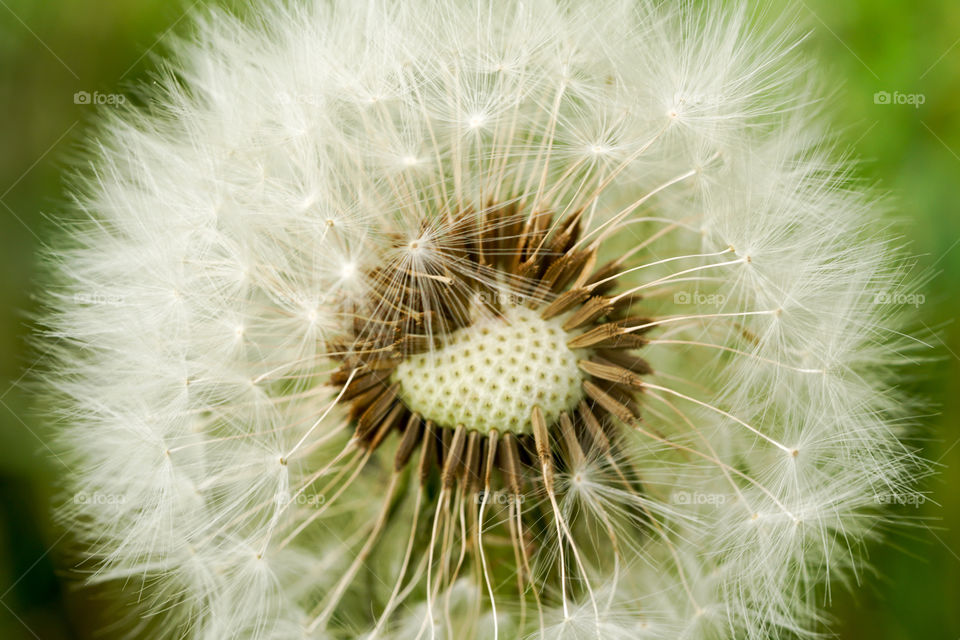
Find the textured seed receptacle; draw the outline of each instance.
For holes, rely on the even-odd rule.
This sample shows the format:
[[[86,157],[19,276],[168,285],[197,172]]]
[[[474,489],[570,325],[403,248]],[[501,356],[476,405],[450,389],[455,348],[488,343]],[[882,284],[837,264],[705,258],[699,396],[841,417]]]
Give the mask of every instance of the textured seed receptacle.
[[[494,428],[502,432],[531,433],[530,412],[535,405],[540,406],[548,423],[552,423],[564,411],[574,408],[582,396],[582,378],[576,362],[587,354],[585,350],[572,350],[566,345],[569,335],[561,327],[562,319],[543,320],[536,311],[518,306],[505,310],[502,318],[485,319],[451,334],[440,349],[410,357],[399,365],[392,379],[400,384],[400,395],[408,408],[440,426],[454,428],[458,425],[486,434]]]

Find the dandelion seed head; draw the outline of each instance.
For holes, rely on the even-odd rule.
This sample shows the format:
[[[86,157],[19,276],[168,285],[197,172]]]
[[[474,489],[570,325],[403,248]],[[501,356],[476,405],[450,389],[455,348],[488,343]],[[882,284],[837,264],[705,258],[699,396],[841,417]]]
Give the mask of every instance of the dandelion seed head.
[[[878,535],[883,503],[920,498],[911,487],[924,465],[901,440],[913,404],[900,390],[897,370],[912,348],[896,306],[877,303],[909,284],[897,252],[879,230],[883,204],[851,180],[846,161],[833,153],[815,108],[816,86],[789,24],[766,26],[744,5],[669,6],[646,0],[363,3],[270,0],[245,21],[218,11],[197,19],[194,34],[177,44],[147,107],[120,109],[100,127],[75,199],[82,218],[54,252],[45,331],[52,357],[47,378],[59,434],[51,444],[68,466],[61,519],[84,546],[90,581],[111,585],[132,604],[130,626],[163,638],[742,638],[755,639],[819,631],[816,586],[860,570],[859,546]]]

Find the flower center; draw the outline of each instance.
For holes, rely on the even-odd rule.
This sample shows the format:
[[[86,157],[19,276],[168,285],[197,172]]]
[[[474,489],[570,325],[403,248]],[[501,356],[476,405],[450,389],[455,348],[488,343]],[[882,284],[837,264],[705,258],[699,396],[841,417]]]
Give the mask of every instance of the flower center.
[[[383,263],[367,269],[367,303],[347,310],[355,319],[350,331],[327,342],[325,348],[343,361],[328,382],[341,388],[336,401],[347,408],[346,418],[354,428],[353,443],[373,452],[394,432],[400,432],[393,460],[397,472],[406,467],[417,448],[421,484],[429,481],[432,469],[439,469],[444,487],[475,491],[496,482],[518,495],[533,477],[552,483],[552,452],[613,451],[621,424],[632,425],[640,418],[639,393],[651,367],[635,351],[645,347],[650,318],[634,315],[639,296],[630,291],[613,294],[622,258],[597,266],[599,247],[582,240],[579,210],[557,220],[552,212],[524,213],[514,205],[490,206],[482,212],[483,228],[478,230],[471,210],[446,222],[448,229],[433,230],[430,243],[400,235]]]
[[[582,398],[582,374],[577,361],[589,356],[585,350],[572,350],[566,345],[570,337],[563,329],[561,318],[543,319],[534,311],[520,305],[504,309],[501,317],[485,319],[451,333],[440,348],[409,357],[399,364],[391,379],[399,384],[399,395],[409,409],[442,427],[455,428],[459,425],[486,434],[493,430],[532,434],[530,410],[534,404],[540,407],[547,422],[552,423],[565,411],[572,410]]]

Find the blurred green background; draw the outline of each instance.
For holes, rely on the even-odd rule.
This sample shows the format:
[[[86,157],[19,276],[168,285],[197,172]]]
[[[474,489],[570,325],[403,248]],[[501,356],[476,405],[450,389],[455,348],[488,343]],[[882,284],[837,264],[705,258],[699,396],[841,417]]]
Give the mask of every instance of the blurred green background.
[[[960,326],[953,322],[960,313],[960,221],[957,186],[960,182],[960,4],[953,0],[927,0],[919,4],[902,0],[772,0],[764,5],[772,14],[791,7],[812,34],[806,45],[838,92],[835,122],[845,125],[840,136],[866,160],[858,173],[893,194],[910,249],[935,276],[920,309],[923,325],[939,332],[933,340],[940,358],[920,390],[934,401],[936,414],[926,419],[922,443],[928,458],[939,465],[939,474],[925,483],[930,497],[923,505],[900,507],[900,515],[910,520],[885,543],[868,549],[877,573],[862,575],[863,587],[852,594],[836,588],[830,607],[836,633],[844,639],[897,640],[960,640],[960,429]],[[48,508],[54,479],[65,469],[46,447],[26,388],[35,357],[26,344],[30,313],[35,307],[37,248],[54,237],[51,222],[64,207],[62,173],[90,121],[106,106],[75,104],[75,92],[123,93],[148,80],[154,56],[163,52],[165,39],[185,27],[189,10],[201,10],[211,0],[0,0],[0,347],[0,640],[86,638],[110,619],[102,604],[66,581],[62,556],[69,543],[49,521]],[[922,96],[923,105],[897,104],[899,95]]]

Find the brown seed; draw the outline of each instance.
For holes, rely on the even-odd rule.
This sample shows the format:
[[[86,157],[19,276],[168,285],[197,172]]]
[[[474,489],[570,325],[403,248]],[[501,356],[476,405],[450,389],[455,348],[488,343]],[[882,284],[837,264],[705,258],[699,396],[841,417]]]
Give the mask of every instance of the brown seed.
[[[585,457],[577,436],[574,425],[569,415],[565,412],[560,415],[559,421],[560,425],[560,432],[565,444],[565,447],[570,460],[571,466],[575,468],[579,467],[583,464]]]
[[[352,399],[367,390],[376,385],[380,385],[392,374],[392,370],[381,370],[367,373],[354,377],[344,391],[340,401],[346,401]]]
[[[628,370],[612,364],[599,362],[595,359],[591,360],[580,360],[578,363],[579,368],[589,375],[621,385],[636,388],[641,388],[643,384],[643,380],[639,376]]]
[[[419,413],[413,413],[409,418],[396,452],[395,456],[394,465],[395,471],[401,471],[406,465],[414,450],[421,439],[422,419]]]
[[[548,492],[552,492],[554,479],[553,462],[546,422],[542,411],[539,406],[534,406],[531,415],[531,420],[536,446],[537,455],[540,463],[541,471],[545,486]]]
[[[357,421],[356,434],[358,438],[363,439],[375,429],[392,408],[395,399],[399,390],[399,383],[395,383],[388,388],[382,390],[382,392],[364,412]]]
[[[482,439],[478,431],[473,430],[468,433],[466,447],[466,451],[464,457],[464,463],[461,467],[461,480],[463,491],[475,491],[481,480],[481,455]]]
[[[637,419],[633,412],[626,406],[615,399],[610,395],[595,384],[585,379],[583,386],[585,393],[592,399],[602,408],[623,422],[629,424],[634,423]]]
[[[485,455],[483,474],[484,488],[490,488],[492,472],[494,466],[498,448],[499,438],[499,432],[495,429],[491,429],[486,440]]]
[[[649,363],[644,359],[624,350],[602,349],[597,351],[594,360],[613,364],[629,370],[638,375],[642,376],[652,374],[653,370]]]
[[[558,293],[569,284],[590,256],[589,252],[583,251],[575,251],[564,255],[559,259],[554,261],[545,272],[541,280],[541,287],[545,290],[551,290]]]
[[[419,466],[419,475],[421,487],[426,485],[434,465],[439,464],[437,454],[437,439],[436,428],[433,422],[428,420],[425,425],[424,431],[422,439],[423,445],[421,451],[421,456]]]
[[[375,386],[364,392],[355,398],[350,406],[349,417],[352,420],[358,420],[372,404],[378,399],[385,389],[383,386]]]
[[[506,432],[503,437],[503,442],[499,452],[500,466],[506,481],[506,485],[514,496],[519,495],[522,487],[522,476],[521,478],[519,455],[516,437],[512,432]]]
[[[546,320],[550,319],[568,311],[575,306],[582,303],[590,297],[590,290],[586,288],[579,288],[577,289],[572,289],[560,295],[541,312],[541,317]]]
[[[376,450],[392,429],[400,423],[407,411],[406,407],[400,402],[396,402],[388,415],[381,423],[367,447],[370,450]]]
[[[607,323],[598,326],[584,333],[569,340],[567,344],[571,349],[575,349],[591,347],[598,348],[638,348],[646,345],[646,340],[641,336],[636,335],[627,328],[622,327],[615,323]]]
[[[566,320],[563,325],[564,330],[569,331],[579,328],[609,313],[614,308],[610,298],[602,296],[596,296],[591,298]]]
[[[466,429],[462,424],[457,426],[454,432],[450,443],[449,448],[445,449],[445,462],[441,475],[442,485],[446,490],[452,487],[457,477],[459,468],[462,463],[462,456],[466,438]]]
[[[585,401],[581,400],[578,406],[578,412],[593,442],[593,446],[597,448],[604,454],[608,454],[611,449],[611,443],[600,422],[588,406]]]

